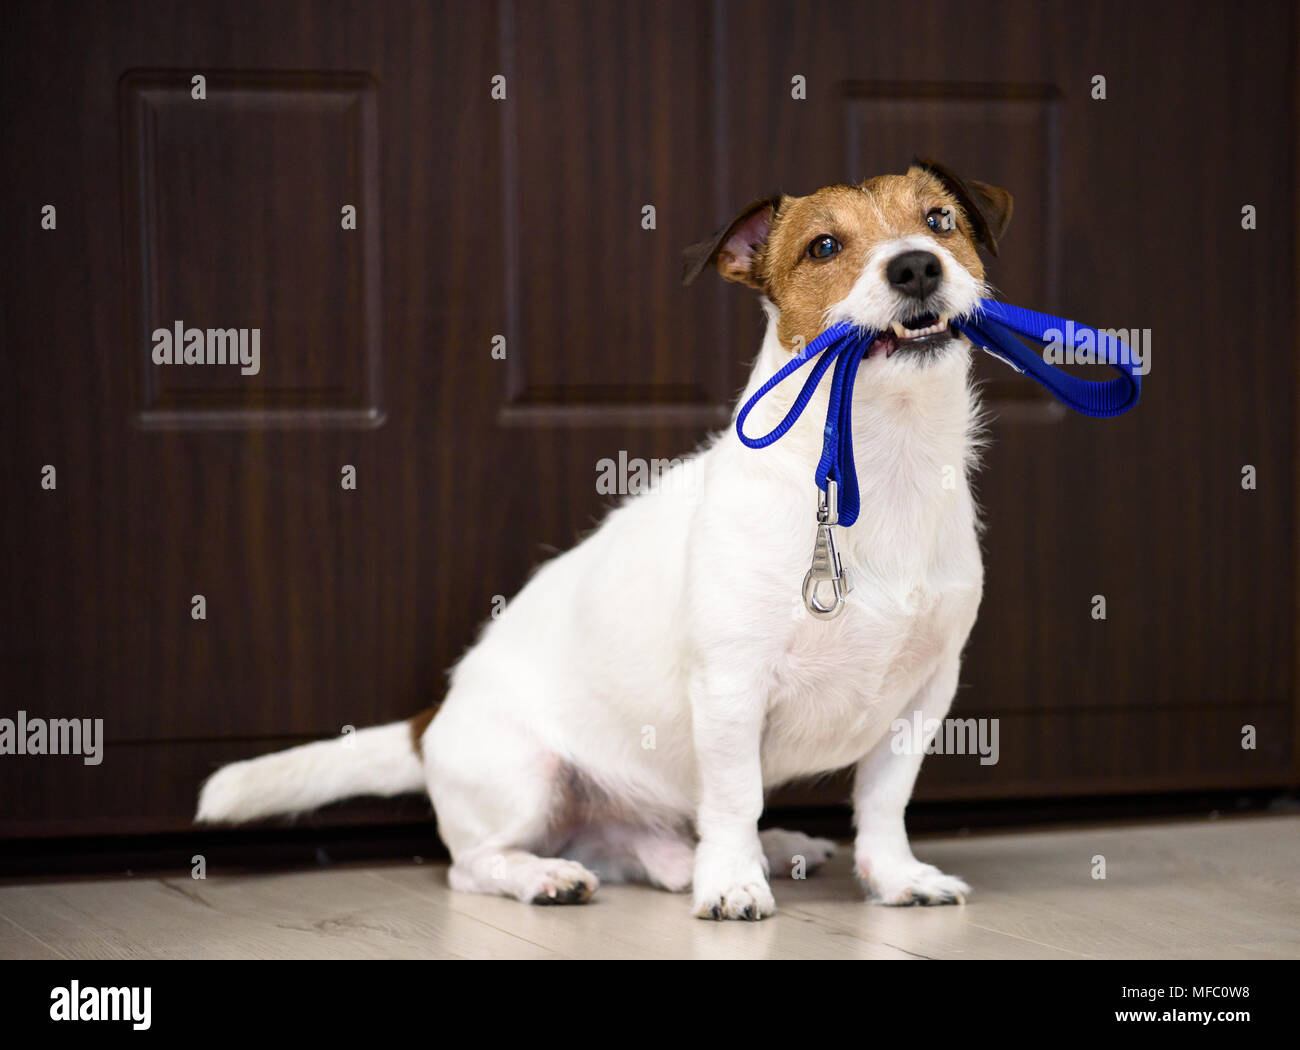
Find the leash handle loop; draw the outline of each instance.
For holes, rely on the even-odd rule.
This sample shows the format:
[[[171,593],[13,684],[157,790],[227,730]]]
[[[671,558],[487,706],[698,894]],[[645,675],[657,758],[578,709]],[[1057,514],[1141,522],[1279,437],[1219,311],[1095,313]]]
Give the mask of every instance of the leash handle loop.
[[[1119,338],[1086,325],[993,300],[983,300],[980,309],[972,318],[955,322],[953,326],[980,348],[1000,358],[1044,387],[1066,406],[1084,415],[1101,418],[1112,417],[1126,412],[1136,404],[1140,396],[1141,380],[1132,350]],[[1024,337],[1045,347],[1050,340],[1058,340],[1072,351],[1091,345],[1095,362],[1110,365],[1121,374],[1114,379],[1098,381],[1072,375],[1049,363],[1040,354],[1029,349],[1016,337]]]

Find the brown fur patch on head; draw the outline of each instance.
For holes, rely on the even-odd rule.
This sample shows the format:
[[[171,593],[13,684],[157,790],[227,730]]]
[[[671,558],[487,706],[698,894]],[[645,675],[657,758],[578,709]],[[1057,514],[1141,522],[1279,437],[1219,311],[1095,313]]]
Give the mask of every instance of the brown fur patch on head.
[[[822,331],[827,310],[847,296],[862,273],[870,251],[882,242],[916,234],[932,237],[979,280],[985,275],[976,245],[983,244],[996,252],[996,241],[1011,218],[1011,195],[1004,190],[972,181],[963,182],[933,162],[915,163],[905,175],[881,175],[854,186],[842,184],[827,186],[805,197],[778,196],[757,200],[714,236],[687,249],[683,265],[686,284],[711,262],[725,279],[744,283],[763,292],[780,310],[778,336],[787,350],[808,344]],[[808,256],[809,244],[826,234],[843,246],[835,256],[822,261]],[[927,217],[934,209],[946,209],[952,224],[938,233],[927,225]]]
[[[934,237],[972,274],[981,280],[985,272],[976,249],[976,231],[958,201],[938,177],[919,167],[914,167],[905,175],[885,175],[869,179],[858,186],[839,185],[826,187],[804,198],[786,198],[768,243],[765,291],[781,311],[778,336],[786,348],[808,344],[823,328],[826,311],[846,297],[864,269],[868,255],[881,242],[918,234]],[[808,244],[823,234],[832,235],[843,247],[832,259],[820,262],[807,256]],[[927,226],[926,216],[935,208],[950,208],[954,227],[942,237]]]
[[[994,255],[998,255],[998,240],[1005,232],[1011,220],[1013,211],[1013,197],[1007,190],[972,179],[964,180],[949,168],[933,160],[918,158],[913,164],[936,176],[957,200],[969,222],[978,242],[983,245]]]

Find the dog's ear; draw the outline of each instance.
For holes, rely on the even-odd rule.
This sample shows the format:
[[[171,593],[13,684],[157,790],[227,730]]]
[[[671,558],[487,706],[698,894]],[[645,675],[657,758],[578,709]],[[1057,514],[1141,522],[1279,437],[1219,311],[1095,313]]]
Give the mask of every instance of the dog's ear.
[[[958,201],[974,229],[978,241],[987,247],[995,257],[998,253],[998,240],[1002,237],[1010,223],[1013,211],[1013,197],[1006,189],[974,180],[963,180],[947,167],[930,159],[916,158],[912,163],[937,177]]]
[[[711,237],[687,247],[683,253],[682,283],[688,286],[708,265],[713,264],[724,279],[740,282],[761,290],[763,283],[759,265],[764,247],[783,198],[780,193],[755,200]]]

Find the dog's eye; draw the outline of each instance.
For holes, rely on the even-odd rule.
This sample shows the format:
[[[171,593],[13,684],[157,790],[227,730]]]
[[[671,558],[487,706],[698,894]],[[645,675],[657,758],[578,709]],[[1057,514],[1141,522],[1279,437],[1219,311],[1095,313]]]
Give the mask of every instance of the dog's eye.
[[[930,230],[941,236],[946,236],[952,233],[956,228],[956,216],[955,209],[947,205],[931,209],[927,214],[925,220]]]
[[[810,242],[807,249],[807,256],[815,260],[824,261],[831,258],[842,250],[842,246],[838,240],[830,235],[819,235]]]

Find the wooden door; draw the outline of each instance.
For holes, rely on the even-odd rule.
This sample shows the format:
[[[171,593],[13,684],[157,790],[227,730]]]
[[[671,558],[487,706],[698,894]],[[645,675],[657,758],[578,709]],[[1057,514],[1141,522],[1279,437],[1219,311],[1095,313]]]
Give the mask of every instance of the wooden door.
[[[1297,17],[1293,2],[1199,10],[1176,4],[639,2],[235,3],[10,6],[3,35],[5,288],[3,659],[5,716],[104,718],[105,760],[0,755],[0,835],[166,831],[186,826],[199,781],[218,763],[411,713],[429,702],[485,617],[547,554],[572,545],[609,503],[594,483],[602,458],[679,456],[724,422],[760,339],[760,313],[750,293],[710,280],[679,288],[677,253],[761,191],[797,192],[890,170],[926,153],[1016,194],[1016,217],[990,274],[1007,299],[1108,327],[1150,329],[1153,365],[1137,412],[1107,423],[1070,416],[996,363],[983,364],[993,439],[977,484],[986,515],[987,591],[955,713],[1000,719],[1000,763],[952,756],[926,762],[921,798],[998,798],[1295,783],[1296,769],[1296,353]],[[260,331],[260,369],[153,364],[154,332],[176,324]]]

